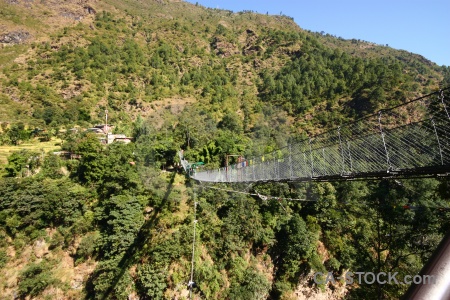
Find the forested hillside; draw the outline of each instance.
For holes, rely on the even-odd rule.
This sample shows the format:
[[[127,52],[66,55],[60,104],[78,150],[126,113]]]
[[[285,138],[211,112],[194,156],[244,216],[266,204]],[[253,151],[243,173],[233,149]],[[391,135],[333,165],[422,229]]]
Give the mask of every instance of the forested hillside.
[[[188,161],[204,161],[206,169],[224,166],[228,155],[256,156],[375,112],[382,108],[397,105],[450,85],[450,68],[438,65],[418,55],[359,40],[349,40],[303,30],[289,16],[257,14],[249,11],[235,13],[176,1],[155,0],[55,1],[0,0],[0,269],[0,298],[32,299],[187,299],[191,265],[195,217],[194,299],[372,299],[398,299],[408,287],[401,285],[313,284],[312,273],[332,271],[336,277],[348,271],[397,272],[401,275],[417,274],[450,226],[448,183],[445,178],[324,183],[260,183],[252,185],[214,185],[214,189],[193,182],[180,171],[177,153],[182,148]],[[127,135],[133,143],[99,143],[104,136],[85,130],[106,122],[106,112],[114,133]],[[290,201],[286,199],[305,199],[309,201]]]

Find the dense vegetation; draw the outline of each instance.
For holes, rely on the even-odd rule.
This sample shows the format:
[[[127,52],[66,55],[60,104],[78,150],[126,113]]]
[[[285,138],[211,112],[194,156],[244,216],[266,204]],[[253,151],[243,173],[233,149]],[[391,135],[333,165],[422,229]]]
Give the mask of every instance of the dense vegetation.
[[[20,295],[37,295],[51,286],[69,293],[68,283],[60,280],[54,275],[55,260],[59,252],[75,247],[71,255],[76,266],[94,260],[98,263],[85,283],[85,295],[89,298],[122,298],[132,293],[157,299],[181,294],[189,277],[192,238],[193,202],[197,201],[197,246],[194,277],[197,285],[193,292],[207,298],[262,299],[270,295],[275,298],[288,297],[296,287],[300,278],[306,278],[311,271],[334,271],[337,277],[343,270],[385,272],[399,272],[400,276],[417,273],[449,226],[448,203],[446,182],[429,179],[342,183],[292,184],[259,184],[251,188],[262,194],[290,198],[306,198],[317,202],[276,201],[188,185],[187,191],[180,184],[184,182],[183,176],[171,172],[161,177],[152,160],[145,162],[141,158],[154,156],[150,146],[158,143],[140,140],[134,145],[113,144],[104,149],[100,146],[95,136],[88,135],[77,140],[77,149],[83,156],[80,162],[63,161],[53,156],[46,156],[41,171],[36,175],[23,178],[4,178],[1,182],[1,221],[3,268],[8,266],[7,248],[13,246],[18,258],[27,245],[42,241],[46,242],[52,255],[32,258],[18,276],[18,290]],[[380,292],[387,298],[397,299],[405,290],[393,285],[364,285],[350,290],[348,296],[355,299],[376,297]],[[68,176],[59,173],[64,164],[72,170]],[[137,167],[129,163],[137,158]],[[48,235],[47,228],[53,228],[54,232]],[[233,186],[239,190],[243,186]]]
[[[198,202],[194,280],[196,284],[193,291],[197,297],[211,299],[292,299],[300,285],[314,291],[332,291],[338,298],[342,283],[333,286],[311,285],[311,273],[330,271],[337,275],[347,271],[397,272],[401,275],[417,274],[449,227],[447,180],[427,179],[326,183],[236,185],[212,189],[197,185],[176,172],[177,151],[182,148],[188,161],[203,161],[210,168],[223,166],[227,154],[258,155],[306,136],[430,92],[450,82],[450,68],[438,66],[416,55],[356,40],[347,41],[327,35],[300,30],[287,16],[268,16],[245,12],[237,13],[168,1],[108,1],[99,4],[95,15],[86,15],[82,21],[55,26],[50,36],[0,49],[0,87],[1,119],[0,144],[12,149],[25,142],[47,141],[56,136],[62,140],[61,148],[80,155],[81,159],[65,160],[56,155],[32,150],[15,151],[9,156],[0,183],[0,294],[46,298],[61,293],[68,298],[119,299],[130,298],[157,299],[186,297],[191,264],[194,202]],[[134,136],[134,143],[101,145],[96,135],[67,130],[75,126],[85,128],[103,122],[106,108],[116,132]],[[347,286],[347,297],[355,299],[383,298],[396,300],[408,286],[386,285]],[[0,15],[7,26],[45,27],[46,18],[26,17],[26,9],[1,1]],[[276,197],[315,200],[311,202],[266,200],[243,193],[231,193],[224,190],[252,191]],[[57,15],[59,7],[42,10],[43,16]]]

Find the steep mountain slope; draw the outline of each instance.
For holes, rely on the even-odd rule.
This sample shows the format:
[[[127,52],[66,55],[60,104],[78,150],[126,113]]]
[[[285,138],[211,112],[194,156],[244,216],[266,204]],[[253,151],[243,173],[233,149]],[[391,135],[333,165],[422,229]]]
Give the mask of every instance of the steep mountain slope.
[[[371,111],[393,101],[401,101],[436,89],[443,76],[440,68],[417,57],[384,47],[361,42],[354,43],[303,31],[289,17],[260,15],[249,12],[239,13],[205,8],[182,2],[156,1],[138,1],[74,2],[1,1],[3,46],[1,50],[3,121],[21,120],[41,125],[57,124],[92,123],[98,122],[107,106],[113,111],[112,117],[115,122],[129,121],[139,115],[146,115],[154,111],[149,104],[155,100],[177,97],[186,98],[194,97],[219,112],[216,118],[220,120],[220,111],[227,109],[238,112],[242,121],[246,116],[240,109],[253,110],[259,101],[274,101],[285,110],[301,119],[319,115],[323,121],[336,119],[336,115],[331,116],[326,108],[335,107],[339,114],[350,115],[345,109],[347,103],[361,101],[382,102],[367,109]],[[377,80],[359,76],[363,72],[385,83],[381,90],[373,90]],[[243,94],[252,95],[253,99],[244,103]],[[360,114],[360,106],[349,106]],[[371,100],[373,92],[379,99]]]

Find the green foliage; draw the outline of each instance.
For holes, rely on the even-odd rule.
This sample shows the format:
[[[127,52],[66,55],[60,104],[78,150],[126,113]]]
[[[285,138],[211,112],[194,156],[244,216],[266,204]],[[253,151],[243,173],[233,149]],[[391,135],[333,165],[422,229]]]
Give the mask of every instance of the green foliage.
[[[12,124],[10,128],[6,130],[6,134],[9,139],[9,142],[14,145],[16,145],[20,144],[20,142],[26,141],[30,139],[32,135],[31,131],[25,129],[24,124],[22,123],[18,123],[16,124]],[[4,141],[3,143],[7,142],[8,141]]]
[[[391,181],[348,183],[336,184],[336,203],[326,206],[322,204],[317,206],[329,216],[320,226],[324,229],[324,242],[333,258],[326,262],[327,268],[336,271],[348,268],[353,269],[367,269],[376,272],[397,272],[402,276],[411,273],[417,273],[422,263],[426,261],[441,237],[443,215],[437,213],[436,206],[446,206],[448,202],[437,195],[439,182],[428,179],[412,180],[402,181],[395,180]],[[397,287],[364,285],[361,289],[352,290],[350,297],[373,297],[381,295],[388,298],[398,298],[406,291]],[[426,242],[422,240],[423,235],[428,237]],[[322,192],[320,197],[328,197]]]
[[[220,128],[227,129],[235,133],[238,133],[242,132],[242,125],[237,114],[231,112],[227,112],[219,123],[218,126]]]
[[[168,236],[161,241],[156,244],[151,246],[148,252],[152,257],[153,262],[158,265],[169,265],[172,261],[177,260],[184,256],[188,256],[190,253],[190,249],[186,246],[191,242],[191,238],[192,234],[190,236],[186,226],[182,226],[180,230]]]
[[[49,249],[54,249],[56,248],[64,245],[64,240],[65,242],[64,236],[58,231],[56,231],[53,235],[50,242],[49,247]]]
[[[210,299],[216,299],[220,297],[219,294],[221,289],[224,284],[224,280],[222,276],[215,266],[209,261],[205,261],[201,263],[203,264],[198,264],[195,273],[196,283],[197,287],[200,292],[205,298]]]
[[[363,60],[349,55],[336,49],[334,50],[325,47],[313,39],[305,39],[304,49],[315,49],[307,55],[300,55],[287,64],[275,76],[267,69],[261,74],[262,80],[259,90],[264,101],[274,101],[286,108],[293,107],[297,113],[303,113],[314,108],[324,97],[329,108],[336,106],[335,98],[350,94],[353,99],[349,104],[357,115],[367,114],[387,105],[385,92],[400,87],[405,78],[401,70],[405,68],[402,63],[391,58]],[[329,110],[320,121],[325,126],[327,121],[331,121],[330,117],[344,119],[345,110],[340,117]]]
[[[64,175],[63,174],[61,170],[62,165],[62,161],[58,155],[51,154],[47,154],[45,158],[42,167],[41,171],[44,176],[52,179],[56,179],[60,178]]]
[[[115,143],[103,148],[96,136],[88,134],[79,141],[76,146],[76,152],[81,155],[81,161],[76,170],[76,173],[80,181],[85,184],[96,187],[98,191],[103,198],[107,198],[111,196],[120,194],[124,191],[132,192],[136,192],[140,190],[141,181],[138,176],[135,168],[131,163],[136,159],[133,153],[134,149],[134,144],[123,144]]]
[[[167,286],[166,279],[166,274],[167,270],[161,269],[153,265],[144,264],[139,266],[137,273],[138,275],[138,284],[141,294],[156,300],[164,299],[164,292]]]
[[[256,269],[250,268],[244,272],[242,280],[238,282],[233,282],[230,288],[229,297],[232,299],[267,299],[271,286],[271,285],[267,277],[260,273]]]
[[[76,257],[75,264],[81,263],[86,260],[93,257],[97,251],[98,244],[100,237],[100,233],[97,231],[86,234],[81,241],[76,251]]]
[[[325,263],[326,270],[331,271],[332,271],[336,274],[338,274],[338,272],[340,269],[341,264],[340,263],[336,258],[332,257],[333,258],[328,259]]]
[[[138,232],[143,223],[142,207],[138,200],[134,197],[127,195],[119,195],[103,200],[96,209],[96,220],[103,229],[101,232],[101,255],[107,257],[112,257],[123,254],[132,243],[133,243]]]
[[[120,257],[113,258],[100,261],[89,279],[87,284],[88,298],[101,299],[109,298],[110,299],[124,299],[131,292],[132,280],[130,274],[120,269],[119,265],[120,261]]]
[[[116,143],[108,146],[105,152],[97,156],[93,163],[95,167],[102,165],[95,169],[102,173],[96,173],[95,178],[99,181],[90,183],[97,184],[99,192],[104,198],[114,195],[118,195],[125,192],[128,193],[139,193],[141,186],[141,180],[137,174],[135,166],[131,164],[135,159],[133,144],[122,144]]]
[[[90,198],[90,193],[86,190],[73,183],[69,180],[64,178],[56,180],[39,178],[38,177],[20,181],[13,179],[0,181],[0,196],[2,200],[0,203],[0,209],[6,218],[5,227],[10,233],[14,234],[21,230],[28,228],[42,229],[46,227],[62,225],[67,226],[71,226],[83,216],[86,204]]]
[[[279,262],[280,267],[277,276],[284,277],[288,280],[294,283],[302,271],[309,271],[308,268],[307,261],[312,257],[315,250],[315,243],[317,240],[317,236],[307,230],[306,224],[300,216],[294,215],[288,223],[284,225],[277,235],[278,245],[280,255]]]
[[[2,249],[0,249],[0,269],[3,269],[6,265],[9,259],[9,258],[6,251]]]
[[[252,31],[255,15],[244,13],[234,14],[228,11],[188,8],[181,10],[172,2],[162,9],[158,3],[140,3],[145,9],[130,8],[128,3],[117,4],[124,12],[110,12],[106,9],[95,15],[94,30],[81,22],[73,27],[56,28],[47,43],[32,43],[33,55],[25,65],[10,64],[3,70],[7,78],[2,93],[30,106],[33,119],[40,121],[48,126],[96,121],[101,98],[107,100],[113,120],[119,121],[120,111],[137,117],[145,109],[140,104],[180,96],[194,97],[210,110],[218,113],[215,121],[228,109],[236,113],[247,101],[240,96],[249,90],[257,104],[275,102],[292,116],[302,113],[313,113],[321,124],[327,127],[327,122],[339,121],[372,111],[385,104],[401,100],[395,93],[403,90],[417,95],[436,86],[448,69],[428,64],[422,58],[389,48],[340,39],[298,29],[294,23],[283,17],[281,23],[277,18],[259,15],[266,25]],[[24,13],[15,12],[14,16],[26,23],[31,19],[39,23],[46,20],[36,20]],[[19,104],[11,104],[10,110],[17,110],[19,115],[27,116]],[[350,100],[351,109],[342,109],[338,99],[346,103]],[[245,127],[249,128],[251,109],[247,108]],[[176,21],[165,20],[165,15],[171,15]],[[219,22],[226,17],[230,26]],[[130,10],[135,12],[128,17],[124,17]],[[16,45],[17,56],[22,46]],[[427,78],[427,82],[421,82],[421,78]],[[79,43],[80,36],[84,43]]]
[[[41,165],[41,161],[39,153],[27,150],[20,150],[12,153],[8,158],[8,164],[5,168],[8,177],[16,177],[20,176],[25,177],[33,174],[34,170]]]
[[[97,136],[93,134],[87,134],[78,142],[75,149],[76,153],[81,154],[81,161],[79,167],[78,165],[77,174],[81,182],[90,182],[94,184],[99,181],[102,175],[104,167],[101,160],[101,155],[102,147]]]
[[[52,263],[44,260],[39,263],[31,263],[20,273],[18,283],[18,290],[20,297],[27,297],[25,296],[35,297],[37,296],[48,287],[60,284],[60,280],[53,277],[51,270]]]

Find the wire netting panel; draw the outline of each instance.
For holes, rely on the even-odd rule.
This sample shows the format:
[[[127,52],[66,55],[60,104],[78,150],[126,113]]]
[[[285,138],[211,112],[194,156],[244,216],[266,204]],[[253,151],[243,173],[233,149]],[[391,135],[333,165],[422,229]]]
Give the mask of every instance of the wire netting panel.
[[[438,161],[439,153],[439,147],[431,120],[425,120],[425,121],[414,123],[407,126],[387,130],[385,136],[389,157],[389,164],[392,170],[405,169],[409,169],[434,165],[439,165],[442,163]]]
[[[227,167],[215,170],[196,172],[192,174],[193,178],[200,181],[221,182],[245,182],[295,180],[312,180],[323,177],[336,176],[342,176],[349,177],[364,174],[381,174],[394,171],[411,170],[418,168],[430,168],[440,166],[450,166],[450,125],[449,102],[448,98],[442,91],[399,105],[329,131],[256,158],[251,158]]]

